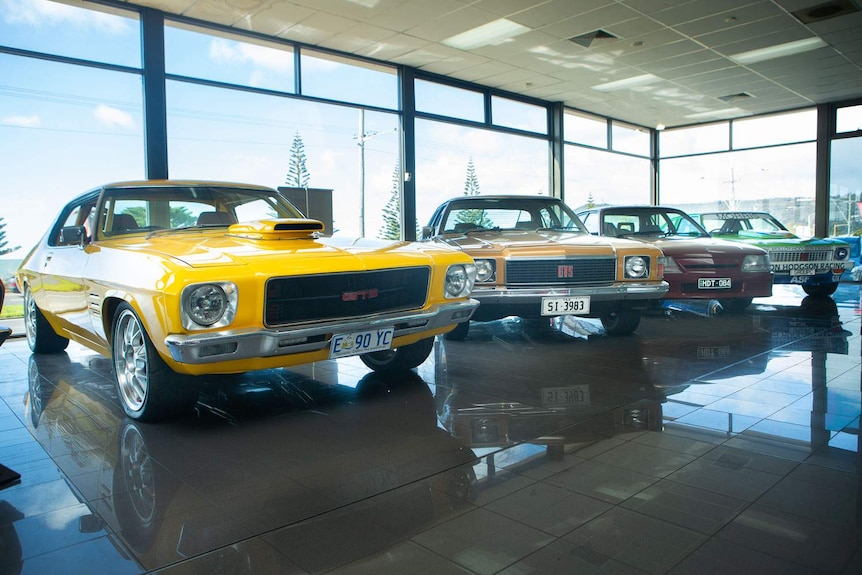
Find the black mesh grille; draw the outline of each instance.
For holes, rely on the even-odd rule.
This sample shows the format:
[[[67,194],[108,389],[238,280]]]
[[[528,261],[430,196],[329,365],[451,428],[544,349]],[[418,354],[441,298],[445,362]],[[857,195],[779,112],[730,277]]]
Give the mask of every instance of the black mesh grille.
[[[374,313],[420,308],[424,306],[427,295],[430,272],[429,268],[406,268],[402,269],[278,278],[269,279],[266,288],[265,325],[274,326],[316,320],[356,317]]]
[[[596,283],[611,283],[615,281],[616,273],[616,258],[581,258],[580,259],[524,260],[511,260],[506,263],[506,285],[572,285]]]

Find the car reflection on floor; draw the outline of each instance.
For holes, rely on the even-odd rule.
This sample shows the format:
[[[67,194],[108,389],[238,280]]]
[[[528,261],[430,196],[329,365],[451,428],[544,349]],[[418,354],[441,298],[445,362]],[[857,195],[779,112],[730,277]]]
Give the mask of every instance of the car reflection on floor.
[[[426,384],[412,371],[396,382],[374,373],[367,374],[354,388],[321,384],[302,375],[283,370],[255,372],[237,378],[212,378],[204,387],[193,423],[143,425],[122,416],[106,373],[110,363],[94,356],[87,365],[36,354],[30,356],[29,390],[25,398],[34,434],[69,476],[81,498],[92,510],[87,529],[108,529],[147,570],[224,546],[215,561],[222,572],[252,573],[249,557],[230,544],[392,491],[399,495],[381,500],[373,513],[393,519],[401,533],[426,526],[437,516],[456,510],[475,496],[474,453],[437,426],[433,399]],[[326,565],[326,553],[300,553],[315,568]],[[326,529],[325,523],[339,518],[318,519],[315,528]]]

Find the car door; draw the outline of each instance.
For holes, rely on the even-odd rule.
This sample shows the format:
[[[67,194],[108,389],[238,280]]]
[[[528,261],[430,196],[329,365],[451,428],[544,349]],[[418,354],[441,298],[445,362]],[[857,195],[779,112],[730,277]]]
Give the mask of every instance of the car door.
[[[87,339],[91,339],[92,327],[89,311],[89,288],[85,275],[88,259],[94,249],[90,243],[93,229],[97,196],[93,195],[82,199],[76,203],[69,205],[48,238],[48,245],[41,271],[42,305],[63,324],[63,327]]]

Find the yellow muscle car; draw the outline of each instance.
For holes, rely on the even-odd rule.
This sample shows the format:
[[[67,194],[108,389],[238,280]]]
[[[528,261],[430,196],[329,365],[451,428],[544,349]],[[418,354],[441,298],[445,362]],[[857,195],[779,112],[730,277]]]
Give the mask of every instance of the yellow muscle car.
[[[474,257],[477,268],[476,285],[472,295],[482,303],[472,319],[488,321],[510,316],[534,319],[565,315],[577,315],[600,318],[606,332],[611,335],[631,334],[639,325],[642,310],[665,295],[670,286],[663,279],[664,254],[659,248],[630,240],[593,237],[568,206],[558,198],[538,196],[485,196],[477,195],[454,198],[440,205],[422,231],[422,239],[434,244],[455,247]],[[467,337],[469,323],[465,321],[446,336],[452,340]]]
[[[221,182],[153,180],[109,184],[90,190],[67,204],[44,237],[23,261],[17,273],[24,299],[26,340],[34,353],[60,352],[71,339],[111,358],[122,406],[130,418],[147,421],[168,417],[192,406],[197,398],[200,379],[193,376],[280,367],[356,355],[374,371],[408,370],[421,364],[431,352],[434,337],[469,319],[479,303],[469,297],[476,276],[472,259],[457,250],[430,244],[322,237],[323,223],[306,218],[278,192],[267,187]]]

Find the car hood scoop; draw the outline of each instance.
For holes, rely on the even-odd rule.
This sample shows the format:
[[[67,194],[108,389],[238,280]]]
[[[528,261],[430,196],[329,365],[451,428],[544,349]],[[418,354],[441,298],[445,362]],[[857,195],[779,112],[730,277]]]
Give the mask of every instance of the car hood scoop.
[[[246,239],[271,241],[276,240],[305,239],[314,238],[324,231],[324,224],[320,221],[311,219],[293,218],[285,218],[283,219],[257,220],[233,224],[228,229],[228,235]]]

